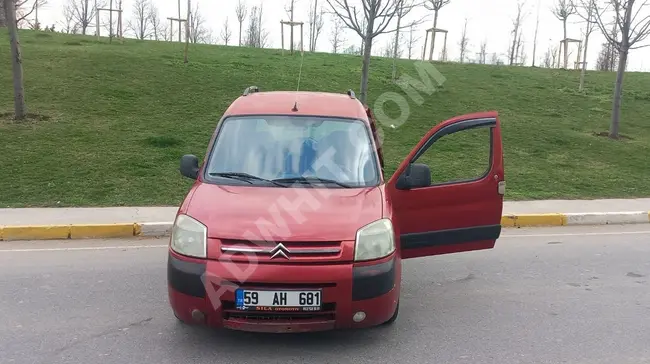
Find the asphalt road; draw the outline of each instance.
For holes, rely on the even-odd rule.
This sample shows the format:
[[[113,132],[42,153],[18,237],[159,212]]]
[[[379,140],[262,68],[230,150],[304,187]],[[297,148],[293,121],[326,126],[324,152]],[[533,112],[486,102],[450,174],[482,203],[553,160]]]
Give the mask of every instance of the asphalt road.
[[[245,363],[520,363],[650,364],[650,226],[639,226],[507,230],[494,250],[411,260],[405,262],[402,302],[400,316],[394,326],[367,330],[293,335],[255,334],[187,327],[177,322],[167,305],[165,240],[136,240],[0,243],[0,363],[88,364]]]

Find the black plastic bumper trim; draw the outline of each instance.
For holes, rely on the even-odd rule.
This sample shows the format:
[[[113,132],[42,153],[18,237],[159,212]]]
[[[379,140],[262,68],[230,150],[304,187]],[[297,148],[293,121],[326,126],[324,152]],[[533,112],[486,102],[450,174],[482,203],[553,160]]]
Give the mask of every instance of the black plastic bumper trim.
[[[202,298],[206,297],[205,287],[202,278],[206,270],[206,264],[190,262],[181,260],[175,257],[170,253],[168,257],[168,263],[167,267],[168,275],[168,283],[173,289],[179,292],[190,296]]]
[[[395,282],[395,261],[394,258],[386,262],[375,265],[360,267],[353,267],[352,301],[366,300],[381,296],[389,292],[393,289]]]

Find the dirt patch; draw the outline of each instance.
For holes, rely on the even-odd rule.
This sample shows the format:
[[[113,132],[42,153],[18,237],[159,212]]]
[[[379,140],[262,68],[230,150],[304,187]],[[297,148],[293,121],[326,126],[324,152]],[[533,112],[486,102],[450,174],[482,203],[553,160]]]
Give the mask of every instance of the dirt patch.
[[[603,132],[594,132],[593,135],[598,137],[602,137],[609,138],[609,132],[605,131]],[[633,138],[625,135],[619,134],[618,138],[615,138],[615,140],[633,140]]]
[[[25,119],[21,120],[16,120],[13,112],[5,112],[0,114],[0,123],[5,124],[17,124],[34,123],[46,121],[52,120],[50,116],[34,113],[27,113]]]

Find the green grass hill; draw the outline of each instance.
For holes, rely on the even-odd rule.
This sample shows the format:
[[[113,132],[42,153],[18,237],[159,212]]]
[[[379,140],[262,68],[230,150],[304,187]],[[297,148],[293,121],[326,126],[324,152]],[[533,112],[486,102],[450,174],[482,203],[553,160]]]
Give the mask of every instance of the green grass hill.
[[[283,56],[280,51],[191,44],[189,64],[183,64],[183,44],[132,40],[109,42],[105,39],[25,31],[20,33],[23,50],[26,97],[29,112],[39,116],[19,125],[9,121],[13,98],[8,35],[0,34],[0,84],[0,146],[0,207],[49,206],[171,205],[179,204],[191,182],[179,176],[178,165],[181,155],[191,153],[202,157],[210,137],[223,111],[247,86],[256,85],[265,90],[295,90],[301,55]],[[625,77],[621,133],[631,138],[617,141],[594,135],[608,130],[614,73],[588,72],[586,92],[578,93],[578,71],[448,63],[435,63],[436,68],[447,78],[441,90],[425,98],[423,106],[411,102],[409,120],[398,129],[385,128],[385,150],[388,176],[424,134],[437,123],[457,115],[486,110],[497,110],[502,118],[508,200],[566,198],[649,197],[650,191],[650,74],[628,73]],[[359,88],[361,61],[359,56],[305,53],[301,89],[338,92]],[[371,67],[369,104],[386,91],[402,92],[391,80],[391,59],[373,58]],[[470,140],[444,152],[456,152],[456,157],[438,158],[432,168],[434,172],[453,173],[482,146]],[[418,78],[413,61],[400,60],[398,72]]]

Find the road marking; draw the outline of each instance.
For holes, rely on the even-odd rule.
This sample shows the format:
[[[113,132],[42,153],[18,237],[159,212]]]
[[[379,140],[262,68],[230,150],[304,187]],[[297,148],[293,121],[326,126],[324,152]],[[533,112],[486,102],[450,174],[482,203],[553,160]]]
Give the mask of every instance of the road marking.
[[[4,249],[0,250],[0,253],[5,252],[29,252],[50,251],[48,252],[57,251],[74,251],[97,250],[107,250],[130,249],[137,249],[160,248],[167,248],[169,245],[132,245],[130,246],[122,246],[88,247],[80,247],[58,248],[43,248],[39,249],[35,248],[31,249]]]
[[[167,248],[167,244],[162,245],[137,245],[115,246],[99,246],[77,247],[44,248],[16,249],[0,249],[0,253],[13,252],[33,252],[78,251],[107,250],[117,250],[121,249],[125,250],[134,249],[144,249]],[[551,237],[574,236],[596,236],[619,235],[635,235],[650,234],[650,231],[625,231],[623,232],[605,232],[583,233],[558,233],[536,234],[505,234],[500,236],[500,239],[507,238],[518,238]]]
[[[631,231],[629,232],[608,232],[586,233],[561,233],[535,234],[512,234],[514,235],[507,234],[501,235],[500,238],[513,238],[536,237],[548,237],[571,236],[592,236],[615,235],[631,235],[650,234],[650,231]]]

